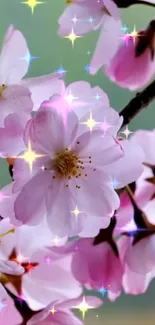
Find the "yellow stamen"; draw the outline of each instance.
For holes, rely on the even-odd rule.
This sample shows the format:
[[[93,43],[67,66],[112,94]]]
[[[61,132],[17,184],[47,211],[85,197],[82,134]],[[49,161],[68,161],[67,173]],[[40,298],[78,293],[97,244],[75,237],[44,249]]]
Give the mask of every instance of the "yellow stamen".
[[[57,173],[57,175],[62,177],[66,177],[70,178],[71,174],[73,176],[75,176],[78,174],[77,167],[77,161],[75,153],[74,153],[70,151],[66,151],[66,150],[57,154],[52,164],[53,167]]]
[[[69,5],[73,3],[71,0],[66,0],[66,4]]]
[[[15,233],[15,228],[14,228],[10,230],[5,233],[0,235],[0,237],[3,237],[11,233]]]
[[[3,83],[0,87],[0,97],[2,97],[3,91],[8,87],[4,84]]]

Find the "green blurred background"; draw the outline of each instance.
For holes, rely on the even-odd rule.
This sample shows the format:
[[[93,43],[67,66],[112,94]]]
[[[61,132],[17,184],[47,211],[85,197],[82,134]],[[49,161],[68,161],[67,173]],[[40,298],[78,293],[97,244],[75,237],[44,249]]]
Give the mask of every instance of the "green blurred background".
[[[33,16],[30,8],[24,4],[21,4],[22,0],[0,0],[0,44],[2,44],[2,40],[5,32],[9,25],[13,24],[22,31],[26,38],[32,55],[40,58],[31,62],[28,77],[37,76],[55,71],[62,65],[64,69],[68,71],[66,77],[66,82],[69,83],[78,80],[85,80],[90,82],[92,86],[99,85],[109,95],[111,106],[120,111],[134,95],[134,93],[121,89],[107,79],[102,70],[95,76],[90,76],[84,68],[89,62],[91,55],[88,57],[87,51],[93,52],[97,38],[99,32],[94,32],[76,41],[73,49],[70,41],[62,38],[57,34],[58,22],[58,18],[64,10],[65,6],[64,0],[46,0],[44,4],[36,6]],[[152,282],[147,292],[148,293],[138,296],[123,295],[117,299],[115,303],[111,303],[105,298],[104,308],[94,311],[89,311],[85,319],[85,324],[90,325],[141,325],[154,325],[155,321],[155,286]],[[145,26],[150,20],[154,18],[155,13],[155,9],[139,5],[126,10],[122,10],[122,22],[132,31],[135,24],[136,30]],[[130,126],[130,130],[133,131],[139,128],[152,129],[155,125],[155,102],[151,106],[134,119]],[[5,162],[1,159],[0,166],[0,186],[7,184],[10,180]]]

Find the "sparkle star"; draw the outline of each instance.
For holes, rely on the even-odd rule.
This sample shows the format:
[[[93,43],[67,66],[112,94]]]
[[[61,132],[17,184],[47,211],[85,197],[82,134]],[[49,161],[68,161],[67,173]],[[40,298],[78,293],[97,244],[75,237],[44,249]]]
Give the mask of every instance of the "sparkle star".
[[[79,97],[74,97],[71,91],[71,89],[68,95],[64,97],[66,99],[70,106],[72,105],[73,100],[77,99]]]
[[[136,38],[140,36],[139,35],[136,30],[134,25],[134,30],[129,34],[131,38],[132,38],[134,43],[135,43]]]
[[[121,133],[125,135],[126,137],[127,140],[130,134],[131,134],[135,132],[131,132],[128,128],[128,126],[125,127],[127,128],[123,131],[119,133]]]
[[[87,64],[84,68],[85,71],[88,72],[89,72],[90,68],[89,64],[88,66]]]
[[[60,64],[59,70],[58,68],[55,72],[59,73],[60,75],[61,76],[62,76],[68,71],[62,68],[64,67],[61,65]]]
[[[96,96],[94,97],[97,101],[98,100],[102,97],[101,96],[100,97],[97,93]]]
[[[123,39],[126,45],[128,45],[129,40],[131,40],[131,38],[130,34],[126,34],[122,37],[120,38]]]
[[[116,189],[117,189],[120,183],[115,177],[112,182],[113,188]]]
[[[128,29],[126,25],[125,25],[120,29],[125,33],[129,30]]]
[[[91,133],[92,131],[95,126],[95,125],[100,124],[102,124],[100,122],[96,122],[92,117],[92,113],[90,111],[90,116],[88,120],[85,122],[81,122],[81,124],[83,124],[87,126],[90,130]]]
[[[89,310],[87,309],[93,309],[94,307],[93,306],[89,306],[86,302],[85,297],[83,297],[83,299],[81,303],[77,306],[73,306],[72,308],[79,309],[82,313],[82,315],[83,321],[85,317],[85,313]]]
[[[36,59],[40,58],[38,57],[33,56],[29,53],[22,58],[20,59],[24,59],[27,63],[28,61],[29,66],[31,62],[31,61],[35,59]]]
[[[71,19],[75,25],[77,22],[78,21],[81,19],[77,19],[76,15]]]
[[[76,252],[79,250],[79,247],[76,245],[74,249]]]
[[[55,309],[54,305],[50,311],[52,314],[53,316],[57,311]]]
[[[59,243],[60,241],[60,239],[57,235],[52,241],[56,247]]]
[[[28,162],[30,170],[30,172],[32,172],[33,164],[36,160],[38,158],[43,157],[46,155],[41,155],[37,154],[33,151],[32,150],[30,140],[28,144],[28,150],[23,154],[25,155],[14,157],[16,158],[23,159],[27,162]]]
[[[102,286],[98,291],[102,296],[103,297],[104,297],[106,292],[108,291]]]
[[[44,258],[46,259],[44,259],[47,264],[50,265],[51,261],[51,259],[48,255],[47,257]]]
[[[24,267],[27,272],[30,273],[32,269],[34,269],[37,265],[34,263],[31,264],[29,260],[29,263],[25,266]]]
[[[25,259],[23,255],[20,253],[19,253],[16,258],[15,261],[16,261],[20,264],[22,264]]]
[[[79,212],[77,205],[75,209],[73,209],[75,210],[70,212],[75,213],[73,214],[77,217],[81,212],[80,210]]]
[[[40,4],[44,4],[44,2],[35,0],[28,0],[26,1],[21,3],[24,4],[25,4],[31,8],[32,15],[34,12],[34,10],[36,6]]]
[[[108,130],[112,127],[114,127],[108,123],[107,122],[106,118],[105,116],[104,121],[105,122],[101,123],[101,129],[103,130],[104,134],[104,136],[107,131]]]
[[[75,34],[73,28],[72,29],[72,30],[70,34],[64,37],[65,38],[69,39],[71,41],[72,45],[73,48],[74,46],[75,40],[82,37],[83,36],[77,35]]]
[[[4,304],[3,301],[0,301],[0,314],[2,311],[7,305]]]
[[[94,19],[90,16],[88,20],[89,23],[90,21],[91,25],[94,21]]]

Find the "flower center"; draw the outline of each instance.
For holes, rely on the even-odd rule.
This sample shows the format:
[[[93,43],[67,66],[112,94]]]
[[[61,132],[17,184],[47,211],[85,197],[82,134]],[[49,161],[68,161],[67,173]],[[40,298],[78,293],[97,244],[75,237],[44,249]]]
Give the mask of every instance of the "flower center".
[[[4,84],[2,84],[0,87],[0,97],[2,97],[2,95],[3,91],[8,87]]]
[[[68,5],[73,3],[73,1],[71,0],[66,0],[66,4]]]
[[[69,187],[69,182],[74,176],[77,180],[78,184],[76,184],[76,188],[80,190],[81,187],[78,182],[80,177],[88,177],[87,170],[87,163],[92,164],[92,157],[90,156],[89,155],[88,160],[83,161],[77,156],[75,152],[71,151],[66,148],[66,149],[62,151],[57,153],[55,157],[51,162],[49,166],[45,167],[45,170],[54,170],[55,174],[53,175],[53,179],[62,178],[66,179],[67,180],[66,187]],[[96,171],[96,167],[91,170]],[[77,144],[81,143],[78,140]],[[86,166],[83,165],[86,163]],[[85,166],[86,167],[86,171],[85,168]]]
[[[64,177],[66,177],[70,175],[72,176],[76,176],[78,174],[78,170],[77,165],[79,161],[78,160],[77,156],[72,151],[68,151],[68,149],[66,149],[66,150],[59,153],[58,152],[52,164],[53,169],[57,172],[59,176]]]

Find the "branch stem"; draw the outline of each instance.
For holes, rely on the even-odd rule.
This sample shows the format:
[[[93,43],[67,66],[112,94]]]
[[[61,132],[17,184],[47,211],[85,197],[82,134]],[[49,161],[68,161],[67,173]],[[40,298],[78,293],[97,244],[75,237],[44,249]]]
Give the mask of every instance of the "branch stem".
[[[155,98],[155,79],[153,82],[142,91],[135,96],[124,108],[119,114],[121,116],[123,116],[123,121],[122,128],[130,123],[133,118],[138,114],[152,102]]]

